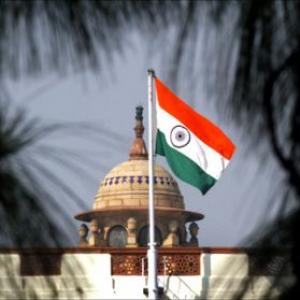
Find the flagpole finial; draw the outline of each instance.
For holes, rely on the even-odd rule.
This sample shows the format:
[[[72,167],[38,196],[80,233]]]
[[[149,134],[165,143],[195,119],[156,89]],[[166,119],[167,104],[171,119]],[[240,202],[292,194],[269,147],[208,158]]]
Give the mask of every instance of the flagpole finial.
[[[148,154],[145,143],[143,139],[144,128],[143,121],[143,106],[137,106],[136,108],[135,123],[134,132],[135,130],[135,138],[131,147],[129,154],[129,158],[132,160],[136,159],[140,160],[142,159],[143,160],[148,158]]]
[[[155,73],[154,69],[150,68],[149,67],[148,72],[149,76],[150,74],[154,77],[155,77]]]

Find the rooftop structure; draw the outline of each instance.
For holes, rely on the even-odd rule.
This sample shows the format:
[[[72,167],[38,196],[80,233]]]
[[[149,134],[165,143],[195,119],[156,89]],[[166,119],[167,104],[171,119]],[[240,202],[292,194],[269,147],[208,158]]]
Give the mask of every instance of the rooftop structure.
[[[72,248],[0,249],[0,299],[147,299],[148,269],[147,261],[148,219],[148,176],[147,151],[143,138],[142,108],[138,107],[136,111],[135,138],[129,152],[129,160],[115,167],[104,177],[97,192],[92,210],[75,215],[76,219],[84,222],[79,229],[79,247]],[[280,286],[274,286],[276,275],[287,263],[286,252],[274,249],[259,251],[255,249],[223,248],[201,248],[198,244],[198,226],[196,222],[204,217],[201,213],[186,211],[183,197],[176,181],[163,167],[155,165],[155,179],[156,238],[159,245],[157,259],[158,281],[161,299],[245,299],[276,298],[280,292]],[[293,282],[288,272],[284,278],[287,285]],[[261,263],[267,256],[270,263],[262,268]],[[187,225],[191,236],[187,238]]]
[[[148,152],[143,137],[144,128],[143,123],[143,107],[136,107],[135,125],[134,129],[135,133],[135,138],[129,152],[129,159],[113,168],[103,179],[96,195],[92,210],[76,215],[75,218],[82,221],[90,222],[91,236],[87,240],[81,239],[81,246],[89,245],[93,246],[114,247],[142,247],[147,245],[148,239],[148,186],[149,182],[148,169]],[[159,165],[155,165],[154,172],[154,188],[155,192],[154,197],[156,217],[156,239],[157,245],[164,247],[189,246],[198,246],[198,241],[197,237],[198,231],[198,225],[192,222],[190,228],[191,237],[189,241],[187,239],[186,223],[201,220],[204,216],[200,213],[185,210],[184,200],[176,181],[169,172]],[[84,226],[82,226],[81,233],[83,237]]]

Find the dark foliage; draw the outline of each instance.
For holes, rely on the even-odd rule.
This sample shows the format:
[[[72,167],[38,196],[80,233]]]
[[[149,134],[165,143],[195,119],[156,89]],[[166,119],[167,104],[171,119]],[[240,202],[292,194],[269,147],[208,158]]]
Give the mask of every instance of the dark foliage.
[[[24,111],[13,112],[8,109],[9,104],[2,101],[0,108],[0,193],[1,202],[0,209],[0,217],[2,221],[0,225],[2,244],[6,244],[22,246],[43,245],[50,245],[59,241],[60,237],[56,231],[45,208],[38,199],[46,198],[50,200],[53,198],[43,189],[38,176],[41,174],[33,172],[34,166],[34,161],[30,155],[30,148],[34,147],[38,138],[55,128],[40,128],[35,121],[28,121]],[[53,201],[51,207],[55,206]]]
[[[126,32],[137,28],[142,31],[155,32],[180,18],[181,9],[185,5],[179,1],[89,1],[82,0],[70,1],[47,0],[43,1],[0,0],[0,74],[9,75],[15,77],[25,72],[35,73],[44,69],[65,72],[69,67],[73,69],[87,67],[101,69],[101,63],[103,59],[110,60],[114,58],[112,54],[125,48],[126,44]]]
[[[267,139],[271,155],[277,159],[286,176],[282,189],[290,190],[288,197],[281,198],[283,202],[291,201],[294,197],[298,200],[296,211],[288,218],[281,220],[282,227],[275,227],[279,230],[276,235],[269,234],[269,239],[264,239],[265,243],[275,241],[277,246],[288,245],[292,246],[291,260],[294,274],[300,279],[300,262],[299,258],[300,242],[298,232],[300,217],[299,205],[300,195],[300,165],[299,161],[300,147],[298,130],[300,123],[300,91],[299,87],[300,71],[300,28],[299,24],[300,8],[299,1],[241,1],[235,8],[237,16],[234,26],[235,40],[239,47],[234,61],[235,71],[231,94],[229,99],[236,121],[246,129],[258,143],[262,143]],[[294,287],[282,296],[288,299],[293,294],[299,295],[299,282],[297,281]]]

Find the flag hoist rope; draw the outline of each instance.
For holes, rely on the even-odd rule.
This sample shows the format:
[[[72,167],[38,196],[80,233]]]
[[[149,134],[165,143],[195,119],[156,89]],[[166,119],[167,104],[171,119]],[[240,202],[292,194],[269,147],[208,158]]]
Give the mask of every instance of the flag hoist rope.
[[[154,199],[153,171],[154,167],[153,130],[153,109],[154,105],[153,96],[153,80],[155,75],[154,70],[150,69],[148,71],[148,149],[149,155],[148,159],[149,185],[149,197],[148,201],[149,219],[149,247],[147,252],[148,262],[148,295],[149,299],[157,299],[157,258],[155,238],[155,222]]]

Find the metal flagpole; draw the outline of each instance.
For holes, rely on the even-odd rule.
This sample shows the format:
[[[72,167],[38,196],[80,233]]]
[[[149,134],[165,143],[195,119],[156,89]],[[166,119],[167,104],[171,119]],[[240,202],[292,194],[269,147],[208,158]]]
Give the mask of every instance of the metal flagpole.
[[[153,142],[153,79],[155,75],[154,70],[150,69],[148,71],[148,148],[149,156],[148,160],[149,182],[149,198],[148,202],[149,218],[149,247],[147,252],[148,262],[148,291],[149,299],[157,299],[157,271],[156,252],[155,233],[154,200],[154,196],[153,173],[154,165]]]

